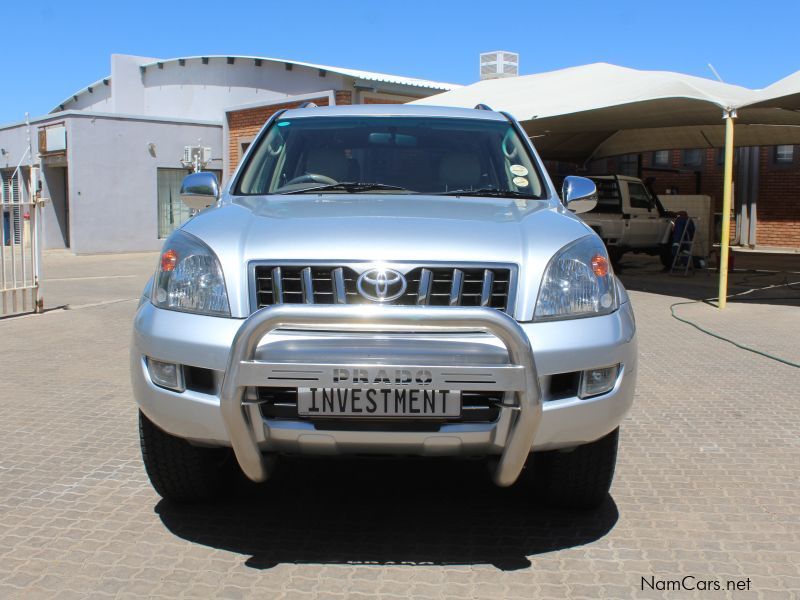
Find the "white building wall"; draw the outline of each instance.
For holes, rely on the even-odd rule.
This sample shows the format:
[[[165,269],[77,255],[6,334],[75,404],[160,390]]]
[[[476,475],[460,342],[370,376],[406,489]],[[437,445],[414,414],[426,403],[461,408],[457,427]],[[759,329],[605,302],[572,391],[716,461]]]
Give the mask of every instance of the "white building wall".
[[[145,114],[144,91],[140,66],[154,60],[153,58],[114,54],[111,58],[111,93],[112,101],[110,105],[113,113],[139,115]],[[191,118],[191,114],[184,117]]]
[[[27,165],[30,158],[26,153],[28,146],[28,136],[26,132],[26,124],[20,123],[0,129],[0,168],[5,169],[14,169],[22,159],[24,164]],[[31,125],[31,143],[33,151],[33,163],[37,162],[36,158],[38,153],[38,143],[36,129],[36,125]]]
[[[80,253],[158,250],[164,241],[158,239],[157,202],[157,168],[181,168],[184,146],[201,143],[212,148],[212,156],[222,156],[222,125],[199,125],[161,121],[88,117],[72,118],[70,149],[68,153],[69,168],[70,228],[73,252]],[[221,161],[217,161],[208,167],[222,169]],[[150,154],[148,147],[152,143],[155,147],[155,157]]]

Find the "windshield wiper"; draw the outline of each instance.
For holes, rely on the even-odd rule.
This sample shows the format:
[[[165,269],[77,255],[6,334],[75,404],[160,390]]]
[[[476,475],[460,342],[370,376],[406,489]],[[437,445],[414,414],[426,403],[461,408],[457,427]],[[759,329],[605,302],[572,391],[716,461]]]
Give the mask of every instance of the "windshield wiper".
[[[460,189],[436,193],[432,195],[455,196],[468,196],[491,197],[504,197],[528,199],[541,199],[534,195],[516,191],[508,190],[501,190],[493,188],[481,188],[476,190]]]
[[[344,191],[350,193],[356,193],[377,190],[409,191],[403,187],[380,183],[356,182],[339,182],[334,184],[329,184],[289,191],[282,193],[287,195],[292,194],[312,193],[328,191]]]

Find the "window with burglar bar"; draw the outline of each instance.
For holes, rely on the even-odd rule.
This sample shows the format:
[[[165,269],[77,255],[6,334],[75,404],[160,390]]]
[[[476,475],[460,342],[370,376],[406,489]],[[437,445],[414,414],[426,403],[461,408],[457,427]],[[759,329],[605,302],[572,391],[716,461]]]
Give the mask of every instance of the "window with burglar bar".
[[[652,166],[659,167],[667,167],[671,166],[671,150],[659,150],[653,152],[652,157]]]
[[[638,176],[639,162],[639,158],[638,154],[627,154],[619,157],[618,160],[618,173],[623,175],[634,176]]]
[[[13,169],[0,171],[0,179],[2,183],[0,199],[0,237],[7,246],[12,243],[19,244],[22,240],[23,216],[23,208],[20,204],[26,201],[27,193],[27,168],[22,168],[15,173]]]
[[[703,162],[703,158],[704,152],[702,149],[686,149],[682,151],[682,160],[683,166],[688,167],[697,167],[702,166]]]
[[[775,163],[784,165],[793,163],[794,157],[794,145],[778,145],[774,147],[774,153],[773,157]]]

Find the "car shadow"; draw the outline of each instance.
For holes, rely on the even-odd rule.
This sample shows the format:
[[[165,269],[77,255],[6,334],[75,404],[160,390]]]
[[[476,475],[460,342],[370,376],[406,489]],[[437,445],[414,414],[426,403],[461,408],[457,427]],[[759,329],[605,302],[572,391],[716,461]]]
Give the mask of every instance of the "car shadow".
[[[205,506],[178,506],[162,500],[154,508],[169,532],[191,542],[248,556],[245,565],[263,570],[285,563],[352,564],[491,564],[504,571],[531,567],[529,556],[586,544],[603,537],[615,526],[619,513],[611,496],[595,511],[570,511],[545,508],[533,502],[531,490],[515,486],[504,490],[491,484],[484,461],[364,459],[284,459],[274,477],[267,483],[259,485],[240,480],[233,499]]]

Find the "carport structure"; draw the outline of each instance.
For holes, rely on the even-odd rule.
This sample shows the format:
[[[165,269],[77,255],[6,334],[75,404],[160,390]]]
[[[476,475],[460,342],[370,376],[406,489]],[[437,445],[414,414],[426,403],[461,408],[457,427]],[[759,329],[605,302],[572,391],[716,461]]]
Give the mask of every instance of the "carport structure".
[[[800,71],[762,90],[755,90],[693,76],[670,72],[636,70],[603,63],[597,63],[552,72],[502,79],[487,80],[415,102],[450,106],[471,107],[482,103],[514,115],[533,139],[538,150],[545,159],[585,163],[591,160],[624,154],[675,148],[725,148],[719,296],[719,307],[724,308],[726,303],[734,147],[786,144],[800,144]]]

